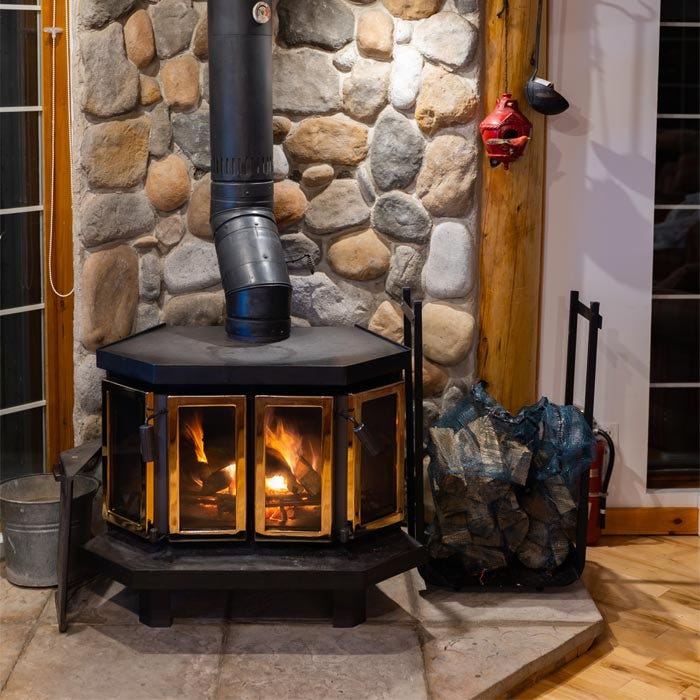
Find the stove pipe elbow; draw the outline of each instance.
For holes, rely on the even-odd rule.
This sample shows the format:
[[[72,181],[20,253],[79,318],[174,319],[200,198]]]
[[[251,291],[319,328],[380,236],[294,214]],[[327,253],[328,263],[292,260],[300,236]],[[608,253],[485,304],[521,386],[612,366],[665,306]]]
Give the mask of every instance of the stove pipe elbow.
[[[289,337],[291,324],[291,285],[273,212],[272,99],[272,24],[267,3],[250,0],[208,0],[210,93],[211,189],[211,223],[226,299],[226,333],[233,339],[257,342],[274,342]]]

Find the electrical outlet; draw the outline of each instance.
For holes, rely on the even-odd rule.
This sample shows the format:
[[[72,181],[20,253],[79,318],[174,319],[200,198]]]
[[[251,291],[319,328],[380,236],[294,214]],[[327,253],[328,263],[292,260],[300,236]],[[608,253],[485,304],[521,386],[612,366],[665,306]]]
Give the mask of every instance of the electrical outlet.
[[[597,423],[598,428],[607,432],[610,436],[615,446],[619,446],[619,423],[611,422],[607,422],[601,421]]]

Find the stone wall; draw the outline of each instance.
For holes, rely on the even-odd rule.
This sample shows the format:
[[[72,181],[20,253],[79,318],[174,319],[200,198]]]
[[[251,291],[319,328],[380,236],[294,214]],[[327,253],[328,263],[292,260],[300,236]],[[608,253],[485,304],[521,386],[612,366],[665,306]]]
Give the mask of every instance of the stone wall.
[[[400,291],[407,285],[425,299],[426,407],[429,421],[473,379],[477,264],[476,257],[479,84],[478,0],[279,0],[276,4],[274,62],[274,136],[275,210],[294,286],[293,311],[295,324],[363,324],[397,339],[401,336]],[[74,72],[75,125],[76,411],[77,440],[99,431],[99,372],[95,367],[95,348],[156,324],[222,324],[224,304],[214,246],[208,226],[209,186],[207,20],[204,0],[77,0]]]

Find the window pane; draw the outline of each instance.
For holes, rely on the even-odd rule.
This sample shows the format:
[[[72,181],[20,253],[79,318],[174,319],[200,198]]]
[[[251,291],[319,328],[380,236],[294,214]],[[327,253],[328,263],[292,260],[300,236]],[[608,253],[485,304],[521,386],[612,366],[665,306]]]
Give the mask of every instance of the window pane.
[[[649,453],[649,468],[653,470],[668,469],[697,468],[700,466],[700,434],[698,430],[699,419],[700,389],[694,388],[663,389],[651,388],[650,394]]]
[[[20,113],[0,113],[0,209],[36,205],[40,204],[39,169],[40,116],[38,112]]]
[[[41,265],[42,255],[41,212],[28,213],[0,216],[0,309],[5,309],[39,303],[42,299],[42,288]]]
[[[37,51],[37,28],[39,15],[35,12],[3,10],[0,14],[0,106],[34,106],[39,105]]]
[[[36,408],[31,410],[0,416],[0,481],[44,471],[44,408]]]
[[[698,57],[700,53],[700,27],[662,27],[660,35],[658,112],[670,114],[696,114],[700,112],[700,95],[698,87],[700,72]]]
[[[696,0],[662,0],[661,5],[661,21],[663,22],[694,21],[692,22],[700,21],[700,3]]]
[[[651,378],[651,382],[700,382],[700,300],[663,300],[653,300],[652,313]]]
[[[0,364],[0,409],[40,400],[43,396],[42,347],[42,311],[33,311],[0,317],[0,339],[1,343]]]
[[[656,195],[656,204],[700,204],[700,157],[700,119],[659,119],[657,123]]]
[[[655,210],[653,293],[658,294],[700,294],[700,210],[676,209],[672,210]]]

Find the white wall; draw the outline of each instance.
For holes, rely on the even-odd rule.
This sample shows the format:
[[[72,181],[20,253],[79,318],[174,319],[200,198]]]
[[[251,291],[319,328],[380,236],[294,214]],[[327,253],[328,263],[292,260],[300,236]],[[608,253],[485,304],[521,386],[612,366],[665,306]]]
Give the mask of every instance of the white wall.
[[[655,139],[656,86],[658,54],[659,0],[551,0],[550,4],[550,78],[572,106],[566,113],[548,119],[543,296],[539,381],[541,393],[563,401],[568,298],[569,290],[579,289],[583,301],[600,300],[605,323],[600,338],[595,416],[602,423],[619,423],[619,455],[611,488],[610,506],[697,506],[697,493],[646,492],[646,451],[647,439]],[[583,382],[579,379],[576,402],[583,404]],[[580,370],[586,360],[580,351]]]

